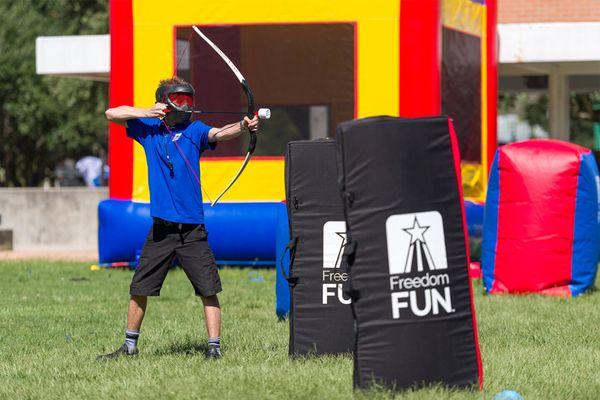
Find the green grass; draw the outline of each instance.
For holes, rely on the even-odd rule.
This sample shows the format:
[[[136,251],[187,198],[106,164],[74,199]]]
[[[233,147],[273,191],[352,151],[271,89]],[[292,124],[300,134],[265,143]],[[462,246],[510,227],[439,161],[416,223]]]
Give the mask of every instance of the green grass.
[[[352,360],[348,357],[327,357],[315,359],[290,360],[287,355],[288,325],[278,321],[274,313],[274,270],[258,270],[264,281],[254,283],[248,269],[225,268],[221,273],[225,290],[222,295],[224,360],[206,361],[202,355],[205,334],[200,305],[182,271],[176,270],[169,274],[160,298],[150,300],[141,338],[139,358],[100,364],[94,360],[97,354],[115,349],[122,341],[131,272],[119,270],[91,272],[87,265],[75,263],[2,262],[0,269],[0,398],[15,399],[177,399],[314,399],[391,398],[390,394],[381,390],[364,393],[352,393]],[[562,299],[533,296],[484,296],[479,284],[475,291],[485,377],[484,391],[448,391],[437,387],[401,394],[401,399],[490,399],[502,389],[515,389],[527,399],[600,399],[600,293],[594,292],[576,299]]]

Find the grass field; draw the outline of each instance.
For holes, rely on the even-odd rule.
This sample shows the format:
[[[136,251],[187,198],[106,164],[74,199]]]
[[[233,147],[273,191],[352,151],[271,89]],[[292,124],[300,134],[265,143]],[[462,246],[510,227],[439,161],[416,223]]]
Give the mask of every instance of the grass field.
[[[384,391],[352,393],[352,363],[349,357],[290,360],[287,355],[288,324],[277,321],[274,311],[274,271],[225,268],[221,273],[225,290],[221,297],[224,316],[223,332],[224,360],[208,361],[202,356],[206,337],[199,304],[182,270],[175,270],[169,274],[160,298],[151,300],[142,332],[140,357],[109,363],[95,362],[96,354],[114,349],[122,343],[130,272],[117,270],[91,272],[85,263],[0,262],[0,399],[188,399],[309,399],[388,398],[393,397]],[[576,299],[560,299],[535,296],[509,297],[483,296],[481,286],[477,284],[475,292],[485,377],[484,391],[448,391],[437,387],[398,395],[403,399],[490,399],[502,389],[515,389],[527,399],[600,399],[600,293],[594,292]]]

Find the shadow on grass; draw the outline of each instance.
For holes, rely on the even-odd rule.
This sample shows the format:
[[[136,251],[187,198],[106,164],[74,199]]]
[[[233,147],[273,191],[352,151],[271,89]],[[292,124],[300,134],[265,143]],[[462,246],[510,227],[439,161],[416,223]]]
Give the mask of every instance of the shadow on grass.
[[[187,341],[174,343],[169,344],[165,347],[157,349],[154,354],[159,356],[174,355],[204,355],[208,349],[208,345],[205,343],[201,343],[190,340]]]

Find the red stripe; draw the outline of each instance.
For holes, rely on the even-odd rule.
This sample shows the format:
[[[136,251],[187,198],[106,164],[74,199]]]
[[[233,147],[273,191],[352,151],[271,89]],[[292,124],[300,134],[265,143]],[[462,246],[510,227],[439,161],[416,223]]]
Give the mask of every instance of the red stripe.
[[[487,159],[488,163],[486,171],[490,171],[491,165],[493,161],[497,144],[497,104],[498,86],[497,67],[498,63],[497,26],[497,0],[486,0],[486,10],[487,14],[486,25],[487,49],[487,89],[487,119],[488,129],[487,133],[488,137],[487,146]]]
[[[400,103],[399,116],[412,117],[439,115],[441,111],[441,23],[440,0],[401,0],[400,25]]]
[[[469,248],[467,227],[464,204],[464,199],[460,163],[460,155],[458,143],[452,120],[449,117],[448,124],[454,161],[455,174],[459,191],[459,198],[460,202],[463,228],[467,261],[466,267],[468,270],[470,263],[470,255]],[[467,277],[469,288],[469,294],[472,316],[472,322],[478,370],[478,379],[480,389],[483,389],[483,370],[478,335],[478,331],[473,294],[472,282],[470,277]]]
[[[109,95],[109,107],[115,107],[121,105],[133,105],[133,23],[132,0],[110,0],[110,17],[111,57]],[[111,198],[130,199],[132,195],[133,179],[133,141],[126,136],[124,127],[111,123],[109,127],[109,164],[110,168],[109,193]]]

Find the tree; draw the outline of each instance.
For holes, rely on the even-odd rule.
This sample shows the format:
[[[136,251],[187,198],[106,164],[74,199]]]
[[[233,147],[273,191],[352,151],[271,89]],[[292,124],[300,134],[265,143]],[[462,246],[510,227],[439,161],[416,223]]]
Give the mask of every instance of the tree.
[[[55,165],[67,157],[74,158],[91,154],[100,155],[107,146],[107,125],[103,113],[107,103],[107,83],[37,75],[35,69],[35,39],[39,36],[91,34],[108,33],[108,5],[106,0],[20,0],[0,2],[0,15],[2,19],[0,26],[0,186],[37,186],[46,178],[52,176]]]

